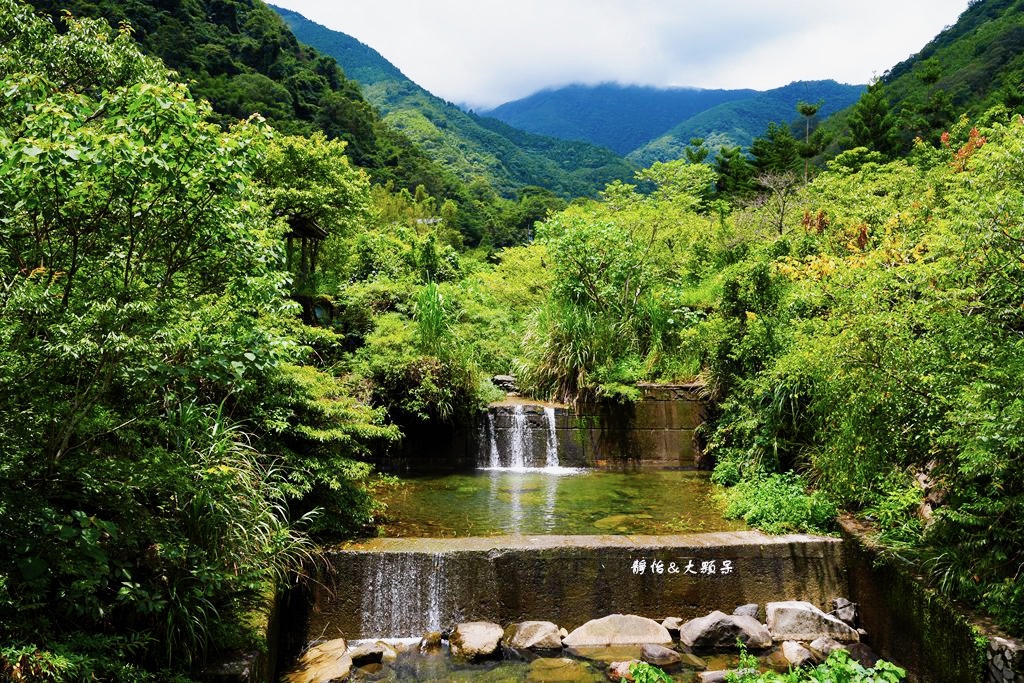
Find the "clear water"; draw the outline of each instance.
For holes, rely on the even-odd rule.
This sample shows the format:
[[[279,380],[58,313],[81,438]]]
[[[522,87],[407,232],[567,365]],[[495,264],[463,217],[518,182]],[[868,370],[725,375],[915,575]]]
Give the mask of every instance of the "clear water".
[[[388,537],[441,537],[528,534],[587,535],[602,534],[672,534],[740,530],[746,528],[742,523],[723,519],[706,472],[665,470],[629,472],[554,468],[491,468],[463,474],[411,478],[380,493],[388,508],[380,535]]]
[[[609,648],[606,657],[592,651],[587,660],[568,656],[544,658],[531,662],[513,660],[461,663],[452,660],[446,648],[429,653],[419,652],[415,638],[397,645],[400,653],[395,661],[353,669],[350,680],[355,682],[372,681],[384,681],[396,683],[433,681],[438,682],[540,683],[559,681],[573,683],[604,683],[608,681],[607,668],[609,662],[636,659],[640,656],[639,647],[624,646],[617,648]],[[736,654],[704,656],[704,660],[710,670],[728,669],[738,665]],[[699,680],[696,672],[685,668],[669,676],[673,683],[686,683]],[[769,668],[763,660],[758,667],[764,671]]]

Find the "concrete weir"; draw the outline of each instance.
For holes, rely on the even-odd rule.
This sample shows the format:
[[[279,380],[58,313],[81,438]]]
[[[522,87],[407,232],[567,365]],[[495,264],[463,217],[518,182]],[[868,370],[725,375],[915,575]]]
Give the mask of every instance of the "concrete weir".
[[[847,592],[848,584],[841,539],[803,535],[769,536],[753,531],[661,536],[529,536],[375,539],[333,550],[328,554],[333,571],[315,591],[309,633],[321,638],[413,637],[463,621],[485,620],[503,624],[527,620],[548,620],[570,629],[611,613],[631,613],[659,619],[671,615],[687,619],[750,602],[764,603],[781,599],[802,599],[820,605]]]

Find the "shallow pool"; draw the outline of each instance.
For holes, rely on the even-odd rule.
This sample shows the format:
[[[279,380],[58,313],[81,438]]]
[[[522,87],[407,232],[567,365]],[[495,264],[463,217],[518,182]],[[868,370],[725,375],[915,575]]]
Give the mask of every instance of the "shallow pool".
[[[412,478],[381,491],[381,497],[388,507],[380,535],[388,537],[435,537],[537,534],[588,535],[597,534],[670,534],[738,530],[746,528],[741,522],[725,520],[713,495],[714,488],[706,472],[667,470],[629,472],[556,468],[476,470],[472,473]]]

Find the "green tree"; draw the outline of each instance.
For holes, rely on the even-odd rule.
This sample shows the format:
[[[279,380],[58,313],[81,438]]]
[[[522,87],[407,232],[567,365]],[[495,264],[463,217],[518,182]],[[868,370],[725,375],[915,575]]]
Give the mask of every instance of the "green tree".
[[[687,146],[683,151],[683,157],[688,163],[695,164],[700,164],[705,162],[709,155],[710,151],[705,144],[705,139],[700,137],[691,138]]]
[[[848,122],[850,128],[853,147],[862,147],[878,152],[888,159],[895,153],[898,139],[895,116],[891,110],[885,87],[879,79],[871,83],[851,112]]]
[[[755,189],[754,177],[755,169],[739,146],[722,147],[715,158],[716,186],[716,193],[727,198],[743,198],[752,194]]]
[[[258,122],[242,122],[226,132],[211,122],[210,105],[197,101],[156,62],[141,55],[127,30],[115,31],[103,22],[70,20],[61,35],[22,4],[0,0],[0,196],[0,480],[4,482],[0,508],[0,676],[24,661],[65,661],[68,679],[143,679],[147,670],[187,671],[213,648],[248,645],[243,615],[310,557],[309,539],[294,526],[287,503],[309,493],[307,464],[283,444],[289,439],[344,444],[349,455],[368,439],[392,435],[376,428],[366,409],[344,396],[330,413],[313,390],[289,376],[298,367],[323,387],[326,375],[302,363],[307,350],[288,331],[295,314],[283,265],[283,222],[274,220],[252,180],[267,152],[272,131]],[[294,179],[270,201],[304,207],[311,188]],[[322,485],[365,493],[334,461]],[[340,509],[364,524],[370,500],[350,497]],[[289,155],[287,139],[273,153]],[[301,413],[307,405],[321,409],[315,416]]]
[[[778,174],[790,172],[796,172],[800,165],[800,152],[799,143],[794,137],[788,126],[775,123],[770,123],[764,135],[754,139],[751,145],[750,151],[756,171],[760,174],[769,173]]]
[[[809,103],[801,101],[796,106],[797,111],[805,119],[805,139],[803,144],[800,149],[800,155],[804,161],[804,184],[806,185],[808,181],[810,159],[814,157],[818,152],[818,146],[811,143],[811,128],[812,120],[817,114],[823,105],[823,100],[816,103]]]

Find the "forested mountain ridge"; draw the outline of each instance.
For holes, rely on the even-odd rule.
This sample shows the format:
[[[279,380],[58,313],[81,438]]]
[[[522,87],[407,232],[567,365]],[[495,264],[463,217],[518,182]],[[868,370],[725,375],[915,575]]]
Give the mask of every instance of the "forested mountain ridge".
[[[822,115],[843,109],[857,100],[864,87],[826,81],[797,82],[768,91],[744,90],[703,90],[676,88],[665,89],[605,84],[594,86],[575,85],[543,92],[506,104],[486,113],[523,129],[608,145],[641,167],[659,160],[664,161],[678,158],[693,137],[703,137],[712,149],[728,146],[747,148],[755,137],[762,134],[770,122],[788,122],[797,117],[795,107],[798,101],[823,102]]]
[[[271,5],[291,28],[299,40],[336,59],[348,75],[362,84],[365,97],[382,112],[385,120],[420,145],[431,155],[466,181],[482,176],[504,195],[513,196],[517,189],[527,185],[541,186],[566,197],[593,195],[609,181],[629,179],[635,169],[614,152],[587,144],[528,134],[492,124],[433,95],[409,79],[376,51],[348,35],[323,27],[295,12]]]
[[[595,86],[575,85],[542,91],[480,113],[526,131],[571,140],[584,140],[607,147],[624,156],[666,132],[682,121],[722,103],[749,98],[757,94],[756,90],[708,90],[693,88],[658,88],[646,86],[624,86],[612,82]]]
[[[59,31],[62,27],[61,14],[106,19],[114,28],[126,21],[142,49],[178,72],[197,96],[210,101],[220,123],[230,123],[259,111],[273,127],[287,134],[309,134],[317,130],[346,141],[347,155],[354,163],[370,171],[375,180],[414,190],[420,183],[433,195],[453,195],[461,193],[456,179],[403,136],[384,124],[360,92],[358,84],[346,78],[334,61],[299,43],[281,19],[260,0],[208,0],[190,3],[170,3],[67,0],[35,0],[29,4],[49,15]]]
[[[935,141],[961,114],[978,115],[995,105],[1002,104],[1012,108],[1024,103],[1024,3],[1020,0],[973,0],[955,24],[946,28],[916,54],[893,67],[882,76],[881,82],[894,110],[899,112],[903,141],[907,146],[916,136]]]

